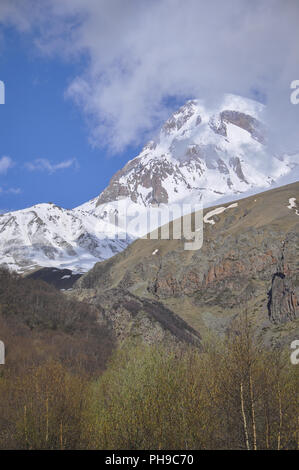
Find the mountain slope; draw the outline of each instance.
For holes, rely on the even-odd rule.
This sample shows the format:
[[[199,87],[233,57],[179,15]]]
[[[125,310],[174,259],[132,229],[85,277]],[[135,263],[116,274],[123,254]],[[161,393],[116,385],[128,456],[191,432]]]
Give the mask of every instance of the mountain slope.
[[[146,206],[153,204],[169,204],[188,199],[203,200],[205,205],[209,204],[224,195],[240,193],[256,187],[266,187],[298,165],[298,155],[290,156],[276,156],[271,154],[267,144],[267,130],[261,122],[264,106],[251,100],[232,95],[225,95],[219,106],[213,109],[208,109],[198,100],[190,100],[167,120],[156,139],[148,143],[137,157],[126,164],[124,168],[114,175],[109,185],[100,195],[96,203],[97,207],[127,196],[134,202]]]
[[[190,100],[170,117],[161,129],[156,139],[148,143],[137,157],[130,161],[114,175],[106,189],[96,198],[77,209],[101,216],[109,222],[117,212],[119,226],[126,231],[129,223],[130,235],[137,237],[145,235],[149,230],[145,220],[149,211],[155,212],[158,205],[161,213],[176,205],[189,204],[193,206],[200,203],[207,207],[219,200],[229,201],[238,194],[260,191],[269,188],[284,176],[298,174],[299,153],[292,155],[274,155],[267,141],[267,129],[262,122],[264,106],[257,102],[234,95],[225,95],[217,107],[209,109],[199,100]],[[140,223],[131,223],[136,213],[140,214]]]
[[[96,262],[110,257],[125,248],[131,240],[126,236],[121,240],[108,236],[113,232],[113,228],[99,217],[80,211],[80,216],[75,211],[63,209],[53,204],[39,204],[27,209],[0,215],[0,262],[9,268],[21,272],[32,270],[39,266],[68,268],[76,272],[83,272],[89,269]]]
[[[30,375],[29,368],[35,365],[44,364],[50,360],[59,361],[70,369],[88,373],[94,373],[96,376],[105,369],[107,362],[116,346],[115,340],[111,332],[101,320],[101,315],[99,310],[87,304],[81,303],[67,297],[45,282],[25,279],[0,267],[0,322],[1,340],[5,345],[5,370],[1,369],[1,378],[7,374],[15,377],[22,371]]]
[[[20,272],[26,272],[42,267],[70,269],[76,273],[86,272],[97,262],[108,258],[121,251],[136,238],[141,237],[154,228],[147,225],[149,212],[156,213],[156,227],[171,219],[169,208],[187,203],[189,207],[183,209],[185,214],[191,212],[190,206],[201,203],[206,207],[219,200],[227,200],[249,191],[257,192],[279,180],[283,176],[291,175],[298,171],[298,155],[272,155],[267,144],[267,131],[262,123],[263,105],[254,101],[232,95],[226,95],[217,107],[209,109],[199,100],[190,100],[167,120],[156,139],[147,144],[139,155],[113,176],[109,185],[98,197],[72,210],[63,209],[51,204],[39,204],[30,208],[0,215],[0,263]],[[162,219],[157,218],[160,211]]]
[[[104,262],[96,264],[94,268],[77,281],[74,295],[81,299],[91,299],[92,303],[104,305],[113,289],[114,304],[121,302],[125,292],[138,297],[140,302],[149,300],[159,302],[185,320],[203,336],[211,329],[220,333],[228,327],[237,314],[247,309],[251,319],[266,342],[289,341],[298,332],[299,310],[298,247],[299,219],[298,215],[299,199],[299,182],[243,199],[232,205],[207,209],[204,214],[204,240],[202,248],[196,251],[184,251],[184,240],[137,240],[123,252]]]

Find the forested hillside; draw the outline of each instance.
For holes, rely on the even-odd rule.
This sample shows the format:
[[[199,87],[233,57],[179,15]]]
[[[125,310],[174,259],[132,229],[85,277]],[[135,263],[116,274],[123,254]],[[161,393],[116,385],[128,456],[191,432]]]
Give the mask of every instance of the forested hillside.
[[[173,347],[154,344],[148,345],[136,338],[127,339],[116,349],[109,331],[96,321],[96,311],[81,303],[67,300],[64,295],[40,281],[28,281],[1,270],[0,298],[1,308],[0,331],[7,348],[6,363],[0,370],[0,449],[257,449],[298,449],[298,373],[296,367],[291,364],[288,353],[264,348],[258,341],[246,312],[241,312],[232,327],[222,339],[213,335],[198,347],[184,342]]]

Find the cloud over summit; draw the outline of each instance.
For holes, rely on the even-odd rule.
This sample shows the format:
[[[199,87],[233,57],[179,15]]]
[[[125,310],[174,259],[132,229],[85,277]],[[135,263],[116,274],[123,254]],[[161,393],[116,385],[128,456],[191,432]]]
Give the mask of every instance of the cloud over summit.
[[[106,144],[115,152],[121,151],[129,144],[142,142],[170,113],[169,98],[200,98],[212,103],[223,93],[234,93],[254,98],[259,95],[264,95],[268,105],[267,121],[274,137],[280,136],[276,143],[294,150],[297,144],[299,107],[290,104],[290,82],[299,78],[299,2],[292,0],[253,0],[249,2],[245,0],[185,0],[115,0],[111,2],[106,0],[44,0],[42,8],[36,10],[32,19],[32,0],[1,1],[0,18],[13,23],[22,30],[30,29],[36,44],[44,54],[59,54],[69,60],[75,60],[84,56],[85,67],[81,74],[74,78],[65,93],[82,108],[89,121],[91,141],[96,145]]]

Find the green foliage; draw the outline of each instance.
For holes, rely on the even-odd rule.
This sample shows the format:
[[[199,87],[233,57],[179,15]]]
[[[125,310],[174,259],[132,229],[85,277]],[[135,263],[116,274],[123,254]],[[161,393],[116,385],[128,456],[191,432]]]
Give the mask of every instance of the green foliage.
[[[298,445],[298,373],[285,356],[273,351],[261,351],[255,341],[248,325],[239,324],[237,330],[222,342],[216,341],[206,344],[202,353],[192,350],[172,352],[159,347],[129,345],[116,353],[108,369],[94,386],[92,407],[93,429],[90,445],[94,448],[129,449],[270,449],[295,449]]]
[[[162,347],[134,346],[131,350],[127,349],[116,354],[111,364],[94,388],[94,414],[97,418],[95,425],[94,446],[105,448],[151,449],[174,448],[189,448],[199,443],[193,410],[197,409],[199,405],[199,397],[196,392],[200,376],[190,367],[198,353],[177,357],[174,352],[164,351]]]
[[[84,440],[85,428],[85,411],[88,407],[89,393],[89,383],[84,377],[69,373],[62,365],[56,362],[50,361],[40,366],[30,368],[25,375],[11,379],[0,385],[2,402],[0,406],[2,416],[5,420],[0,428],[1,447],[19,449],[76,449],[86,445]]]
[[[52,330],[39,320],[37,326],[29,328],[27,321],[32,315],[31,307],[24,304],[24,315],[9,310],[5,303],[2,287],[2,315],[0,307],[0,332],[7,346],[7,363],[0,372],[0,449],[203,449],[298,449],[299,434],[298,423],[298,370],[283,352],[267,350],[259,345],[246,314],[240,316],[224,339],[210,337],[200,350],[182,344],[174,348],[147,345],[132,341],[122,345],[111,355],[111,348],[103,340],[103,335],[87,312],[86,323],[77,322],[73,332]],[[21,281],[16,278],[13,282],[17,290]],[[37,318],[42,317],[42,309],[37,311]],[[66,309],[62,316],[69,316]],[[36,298],[44,298],[41,292]],[[98,333],[101,343],[96,342]],[[110,360],[105,371],[108,355]]]

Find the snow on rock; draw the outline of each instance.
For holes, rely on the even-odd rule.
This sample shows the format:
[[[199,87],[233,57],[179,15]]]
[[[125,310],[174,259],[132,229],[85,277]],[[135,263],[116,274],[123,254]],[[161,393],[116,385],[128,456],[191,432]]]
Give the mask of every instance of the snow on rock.
[[[209,212],[205,215],[203,219],[204,223],[209,223],[213,225],[215,224],[215,221],[210,217],[214,217],[212,216],[217,215],[225,211],[226,209],[225,207],[221,207]]]
[[[165,122],[156,138],[148,143],[141,152],[114,175],[106,189],[97,197],[69,211],[52,204],[39,204],[30,208],[0,215],[0,263],[20,272],[31,270],[39,266],[66,268],[79,273],[89,270],[96,262],[104,260],[125,249],[133,240],[166,223],[193,210],[183,209],[179,214],[173,210],[173,215],[169,219],[169,208],[182,207],[184,203],[194,206],[200,203],[205,207],[226,202],[248,192],[267,189],[281,177],[285,177],[298,167],[298,155],[273,155],[267,145],[267,133],[262,121],[264,106],[258,102],[234,95],[225,95],[216,107],[207,107],[202,100],[189,100]],[[219,208],[205,216],[205,223],[215,224],[212,216],[226,209]],[[147,222],[150,212],[156,220],[149,230]],[[114,228],[117,219],[118,229]]]
[[[297,216],[298,214],[299,216],[299,211],[295,208],[297,208],[296,198],[290,198],[289,201],[288,209],[294,209]]]
[[[200,203],[205,207],[209,207],[219,200],[223,203],[240,195],[251,191],[268,188],[282,175],[286,175],[292,171],[299,157],[286,155],[276,157],[268,150],[265,126],[261,123],[264,105],[252,100],[233,95],[225,95],[218,105],[212,109],[199,100],[190,100],[172,115],[162,127],[156,139],[151,141],[144,147],[139,155],[131,160],[113,176],[107,188],[95,199],[76,209],[90,213],[104,220],[109,221],[114,218],[116,213],[121,227],[132,237],[141,237],[149,231],[146,221],[150,210],[154,213],[156,208],[163,212],[161,225],[170,221],[164,219],[164,212],[177,205],[182,206],[187,203],[193,206]]]
[[[232,208],[234,208],[238,206],[238,203],[234,203],[226,207],[220,207],[213,210],[209,212],[205,215],[203,219],[204,223],[208,223],[214,226],[215,222],[211,217],[222,213],[226,210]]]
[[[169,205],[186,202],[195,203],[201,201],[206,208],[225,196],[241,194],[256,188],[264,189],[269,187],[279,178],[290,173],[298,163],[298,155],[273,155],[267,145],[267,133],[262,120],[264,105],[252,100],[233,95],[225,95],[219,105],[214,108],[208,108],[201,100],[190,100],[170,117],[162,127],[156,139],[148,143],[138,156],[128,162],[111,180],[110,184],[100,195],[96,204],[97,213],[104,212],[108,205],[121,199],[141,207],[165,204]]]
[[[296,202],[296,198],[290,198],[289,201],[289,205],[287,207],[290,209],[292,209],[296,207],[297,206]]]
[[[123,250],[132,240],[127,234],[123,234],[124,239],[113,238],[113,227],[108,223],[90,213],[63,209],[53,204],[39,204],[28,209],[2,214],[0,218],[0,256],[1,264],[13,270],[20,272],[29,271],[39,266],[45,267],[66,268],[70,269],[74,272],[84,272],[91,268],[96,262],[106,259]]]

